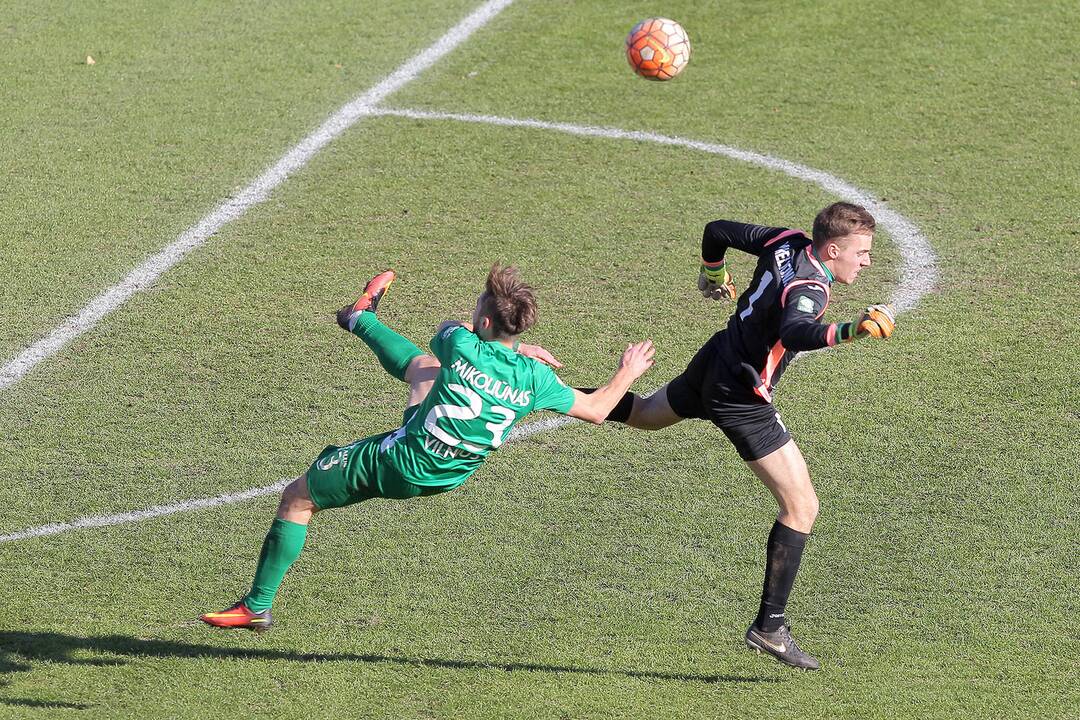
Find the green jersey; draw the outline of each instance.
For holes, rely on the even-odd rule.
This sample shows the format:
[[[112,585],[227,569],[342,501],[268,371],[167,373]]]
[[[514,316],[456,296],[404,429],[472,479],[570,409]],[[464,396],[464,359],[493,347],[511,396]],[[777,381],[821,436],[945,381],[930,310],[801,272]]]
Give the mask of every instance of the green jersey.
[[[430,393],[406,423],[381,442],[386,459],[407,479],[416,485],[453,487],[460,484],[480,466],[488,454],[502,445],[516,422],[533,410],[547,409],[566,414],[574,403],[574,392],[564,385],[548,366],[518,353],[500,343],[485,341],[463,326],[453,325],[433,337],[431,348],[442,367]]]

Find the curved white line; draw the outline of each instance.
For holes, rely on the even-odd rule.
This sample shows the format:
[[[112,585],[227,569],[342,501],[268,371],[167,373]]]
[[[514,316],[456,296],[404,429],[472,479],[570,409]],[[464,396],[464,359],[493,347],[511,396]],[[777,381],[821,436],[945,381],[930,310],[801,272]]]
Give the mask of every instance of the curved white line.
[[[812,182],[840,198],[865,206],[893,238],[903,259],[900,281],[892,301],[898,311],[912,309],[921,298],[932,290],[937,278],[936,258],[927,240],[911,222],[862,190],[827,173],[777,158],[727,146],[646,132],[522,119],[398,109],[379,109],[368,107],[366,114],[425,119],[446,120],[548,130],[583,136],[630,140],[685,147],[724,156],[782,172],[798,179]],[[233,503],[279,491],[290,481],[285,479],[273,484],[236,493],[175,503],[122,514],[79,519],[68,523],[59,523],[29,528],[0,536],[0,544],[20,540],[57,534],[77,529],[100,527],[139,521],[165,515]],[[537,422],[515,429],[508,439],[513,440],[561,427],[573,421],[568,418],[556,418]]]
[[[813,183],[841,199],[864,206],[873,214],[879,225],[887,231],[897,247],[902,259],[899,283],[890,302],[899,313],[914,308],[919,300],[933,290],[938,278],[937,259],[928,241],[913,223],[867,192],[828,173],[772,156],[724,145],[642,131],[632,131],[615,128],[494,116],[405,109],[378,108],[371,111],[373,115],[401,117],[424,120],[446,120],[509,127],[520,127],[559,132],[579,136],[628,140],[683,147],[726,157],[784,173],[797,179]]]

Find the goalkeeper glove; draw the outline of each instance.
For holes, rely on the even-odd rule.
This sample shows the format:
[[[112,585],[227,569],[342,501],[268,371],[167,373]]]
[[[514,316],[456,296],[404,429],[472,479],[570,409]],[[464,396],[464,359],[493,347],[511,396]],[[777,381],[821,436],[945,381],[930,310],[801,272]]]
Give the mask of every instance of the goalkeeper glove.
[[[892,308],[883,304],[868,306],[855,322],[841,324],[838,329],[840,341],[847,342],[863,337],[871,337],[877,339],[888,339],[892,334],[895,327],[895,318]]]
[[[702,263],[698,280],[698,287],[705,298],[714,300],[727,299],[735,300],[737,293],[732,277],[725,267],[726,262],[722,260],[718,263]]]
[[[895,327],[895,318],[892,308],[884,303],[868,306],[856,323],[856,334],[861,337],[868,336],[877,339],[888,339],[892,334]]]

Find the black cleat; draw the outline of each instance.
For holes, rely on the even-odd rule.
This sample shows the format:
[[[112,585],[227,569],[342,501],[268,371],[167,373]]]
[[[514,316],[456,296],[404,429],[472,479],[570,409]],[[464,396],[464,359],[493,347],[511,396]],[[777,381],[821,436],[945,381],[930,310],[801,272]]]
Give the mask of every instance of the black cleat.
[[[351,331],[360,312],[367,311],[375,312],[378,304],[396,277],[394,270],[387,270],[378,274],[367,283],[361,296],[354,302],[341,308],[337,313],[336,317],[338,325],[344,329]]]
[[[749,648],[759,653],[763,652],[773,656],[781,662],[794,667],[809,670],[819,670],[820,664],[818,660],[801,649],[792,636],[789,629],[785,624],[773,632],[766,633],[752,624],[748,629],[745,636],[745,642]]]

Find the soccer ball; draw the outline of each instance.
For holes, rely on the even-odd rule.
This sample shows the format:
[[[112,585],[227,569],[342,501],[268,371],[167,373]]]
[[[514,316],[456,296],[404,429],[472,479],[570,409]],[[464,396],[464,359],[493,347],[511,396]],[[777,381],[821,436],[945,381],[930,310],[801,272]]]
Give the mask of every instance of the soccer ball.
[[[649,18],[635,25],[625,40],[627,58],[631,66],[638,75],[653,80],[669,80],[681,72],[689,62],[691,50],[689,39],[685,31],[679,23],[665,18]]]

